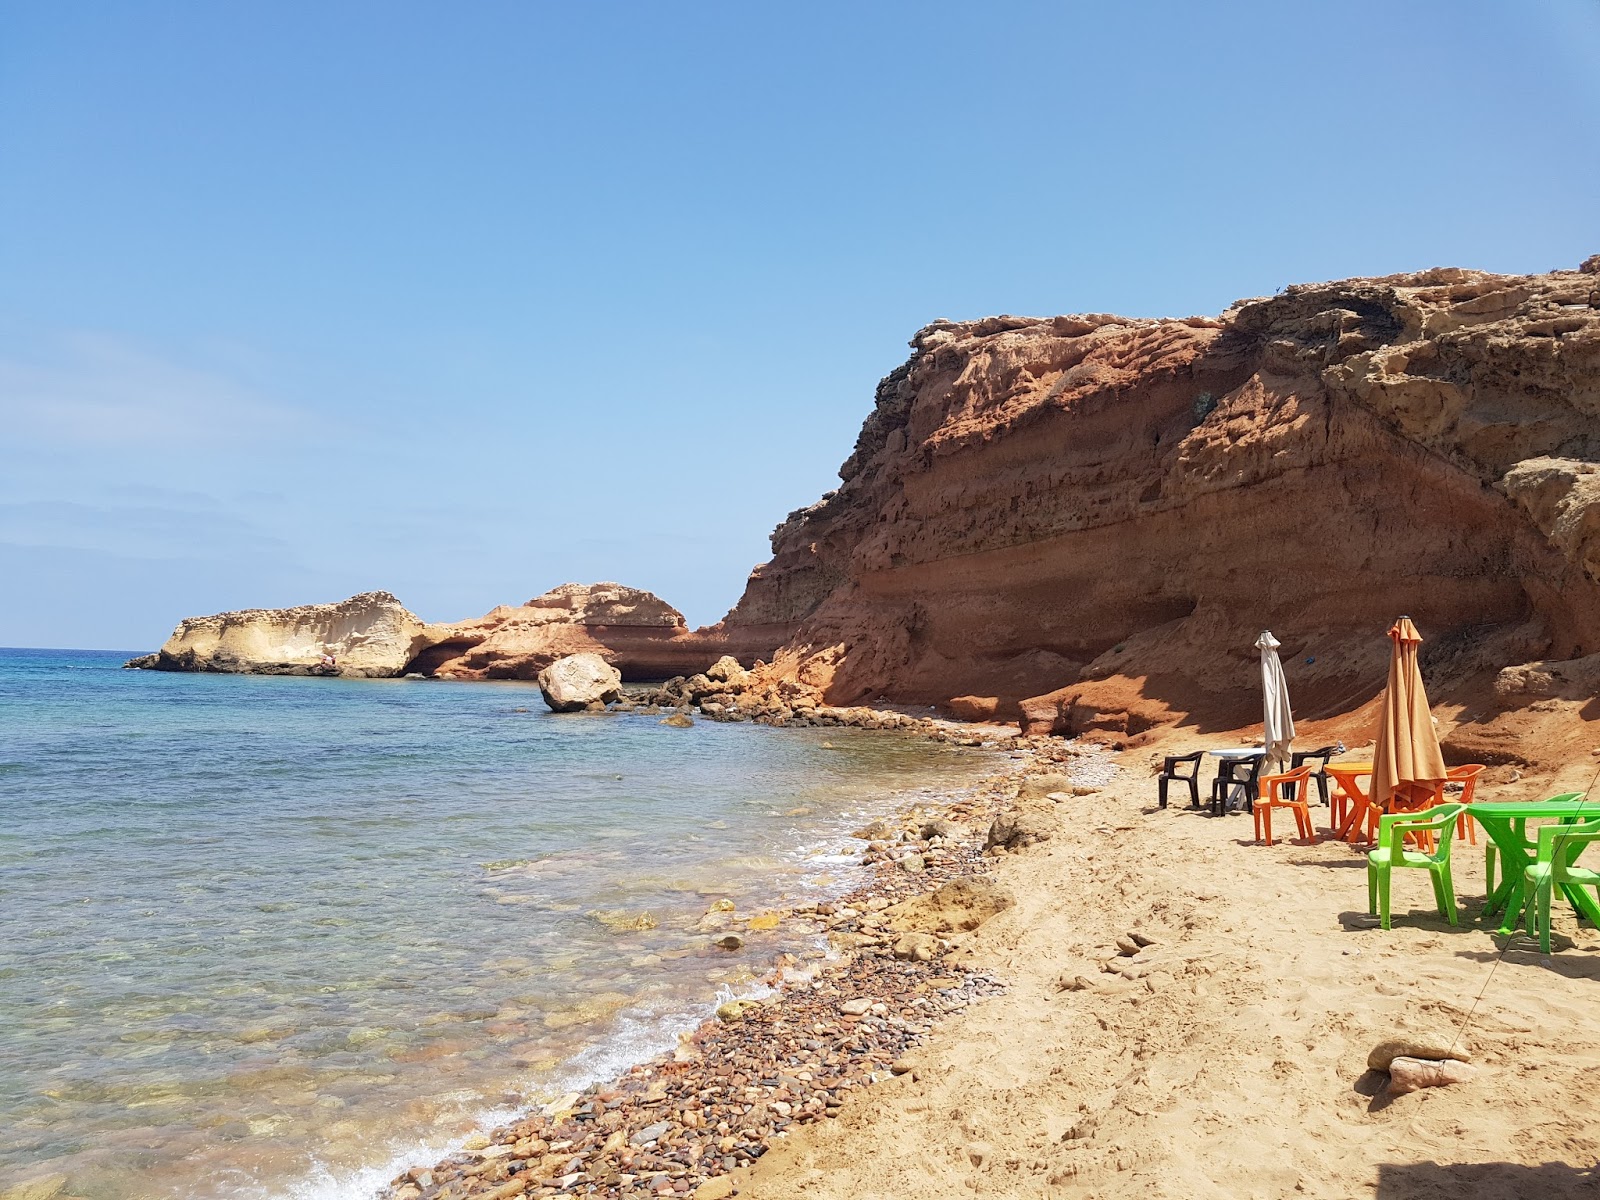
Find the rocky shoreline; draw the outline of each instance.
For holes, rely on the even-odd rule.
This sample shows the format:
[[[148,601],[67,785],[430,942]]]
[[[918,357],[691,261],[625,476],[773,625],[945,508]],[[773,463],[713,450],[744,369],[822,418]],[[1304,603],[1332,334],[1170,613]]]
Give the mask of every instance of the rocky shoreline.
[[[1016,801],[1092,790],[1114,772],[1108,757],[1092,746],[1025,744],[1018,762],[991,775],[966,797],[934,808],[920,803],[895,822],[876,822],[857,835],[870,839],[863,860],[872,877],[839,900],[791,910],[784,918],[826,935],[837,960],[810,970],[782,955],[765,982],[775,990],[764,999],[726,1002],[670,1054],[636,1065],[620,1077],[560,1098],[504,1126],[470,1137],[461,1150],[433,1166],[408,1169],[390,1183],[385,1200],[489,1200],[567,1195],[640,1198],[683,1195],[712,1200],[736,1194],[740,1173],[793,1128],[836,1117],[849,1096],[883,1078],[918,1072],[914,1051],[940,1019],[1005,989],[996,976],[956,964],[951,956],[967,933],[1014,901],[985,874],[986,860],[1032,841]],[[706,929],[738,944],[741,918],[712,909]],[[878,713],[879,728],[905,729],[897,713]]]
[[[1020,743],[1015,728],[956,721],[903,707],[826,705],[815,690],[790,679],[773,679],[763,662],[748,670],[726,655],[702,673],[671,678],[659,684],[626,688],[618,701],[595,708],[649,715],[667,714],[667,721],[680,724],[694,712],[707,719],[725,723],[750,721],[776,727],[847,727],[905,732],[968,747],[1008,748]]]

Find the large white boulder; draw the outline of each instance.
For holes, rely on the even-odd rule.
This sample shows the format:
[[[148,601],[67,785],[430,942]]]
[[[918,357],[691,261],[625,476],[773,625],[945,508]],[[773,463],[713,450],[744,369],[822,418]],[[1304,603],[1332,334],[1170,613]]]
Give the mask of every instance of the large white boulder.
[[[621,673],[597,653],[581,653],[560,658],[542,670],[537,678],[545,703],[555,712],[579,711],[594,703],[604,703],[619,699],[621,694]]]

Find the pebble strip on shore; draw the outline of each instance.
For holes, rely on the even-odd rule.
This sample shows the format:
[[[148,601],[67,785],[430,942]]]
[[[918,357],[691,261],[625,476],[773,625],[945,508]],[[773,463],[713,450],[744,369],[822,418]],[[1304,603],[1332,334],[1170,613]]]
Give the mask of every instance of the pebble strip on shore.
[[[908,813],[895,841],[891,827],[873,828],[865,862],[874,868],[873,880],[839,900],[794,910],[793,919],[814,922],[848,958],[805,975],[785,975],[796,960],[784,955],[769,981],[780,989],[765,1001],[732,1000],[682,1042],[675,1053],[635,1066],[619,1078],[563,1097],[506,1125],[468,1139],[462,1150],[432,1167],[407,1170],[389,1185],[387,1200],[496,1200],[563,1195],[639,1198],[692,1195],[697,1200],[719,1200],[735,1193],[730,1173],[756,1160],[791,1127],[833,1117],[851,1092],[891,1074],[917,1070],[904,1053],[923,1040],[937,1019],[1005,989],[994,976],[955,965],[944,957],[949,943],[922,933],[906,937],[890,928],[884,912],[897,902],[983,871],[988,820],[1009,806],[1019,775],[1084,755],[1082,750],[1058,746],[1034,746],[1021,770],[1001,773],[933,818],[919,809]],[[1074,767],[1089,774],[1100,768],[1093,755]]]

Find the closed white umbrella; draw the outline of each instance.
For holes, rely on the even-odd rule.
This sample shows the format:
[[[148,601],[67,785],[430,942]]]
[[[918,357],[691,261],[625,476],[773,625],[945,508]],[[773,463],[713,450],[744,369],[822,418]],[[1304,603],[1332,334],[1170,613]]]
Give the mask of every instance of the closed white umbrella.
[[[1264,703],[1264,727],[1265,773],[1280,773],[1288,770],[1291,762],[1291,745],[1295,732],[1287,686],[1278,652],[1280,643],[1269,630],[1264,630],[1255,644],[1260,652]]]

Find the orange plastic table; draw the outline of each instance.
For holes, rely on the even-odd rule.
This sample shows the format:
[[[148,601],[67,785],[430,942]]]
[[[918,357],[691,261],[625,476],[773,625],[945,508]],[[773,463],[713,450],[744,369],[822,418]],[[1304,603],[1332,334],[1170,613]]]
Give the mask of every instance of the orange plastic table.
[[[1356,829],[1366,833],[1367,816],[1371,809],[1368,793],[1357,784],[1357,778],[1372,776],[1373,762],[1350,762],[1328,763],[1324,770],[1335,778],[1340,791],[1350,798],[1351,804],[1342,822],[1335,822],[1334,836],[1353,842],[1352,834]]]
[[[1372,762],[1328,763],[1325,771],[1334,776],[1340,788],[1351,800],[1351,810],[1335,831],[1336,836],[1354,842],[1353,833],[1364,829],[1363,841],[1373,842],[1378,818],[1387,813],[1421,811],[1443,801],[1441,788],[1431,789],[1426,793],[1404,798],[1398,791],[1391,801],[1381,806],[1372,803],[1369,792],[1362,790],[1355,780],[1363,776],[1370,777],[1374,768]],[[1420,834],[1424,839],[1423,848],[1432,852],[1432,835]]]

